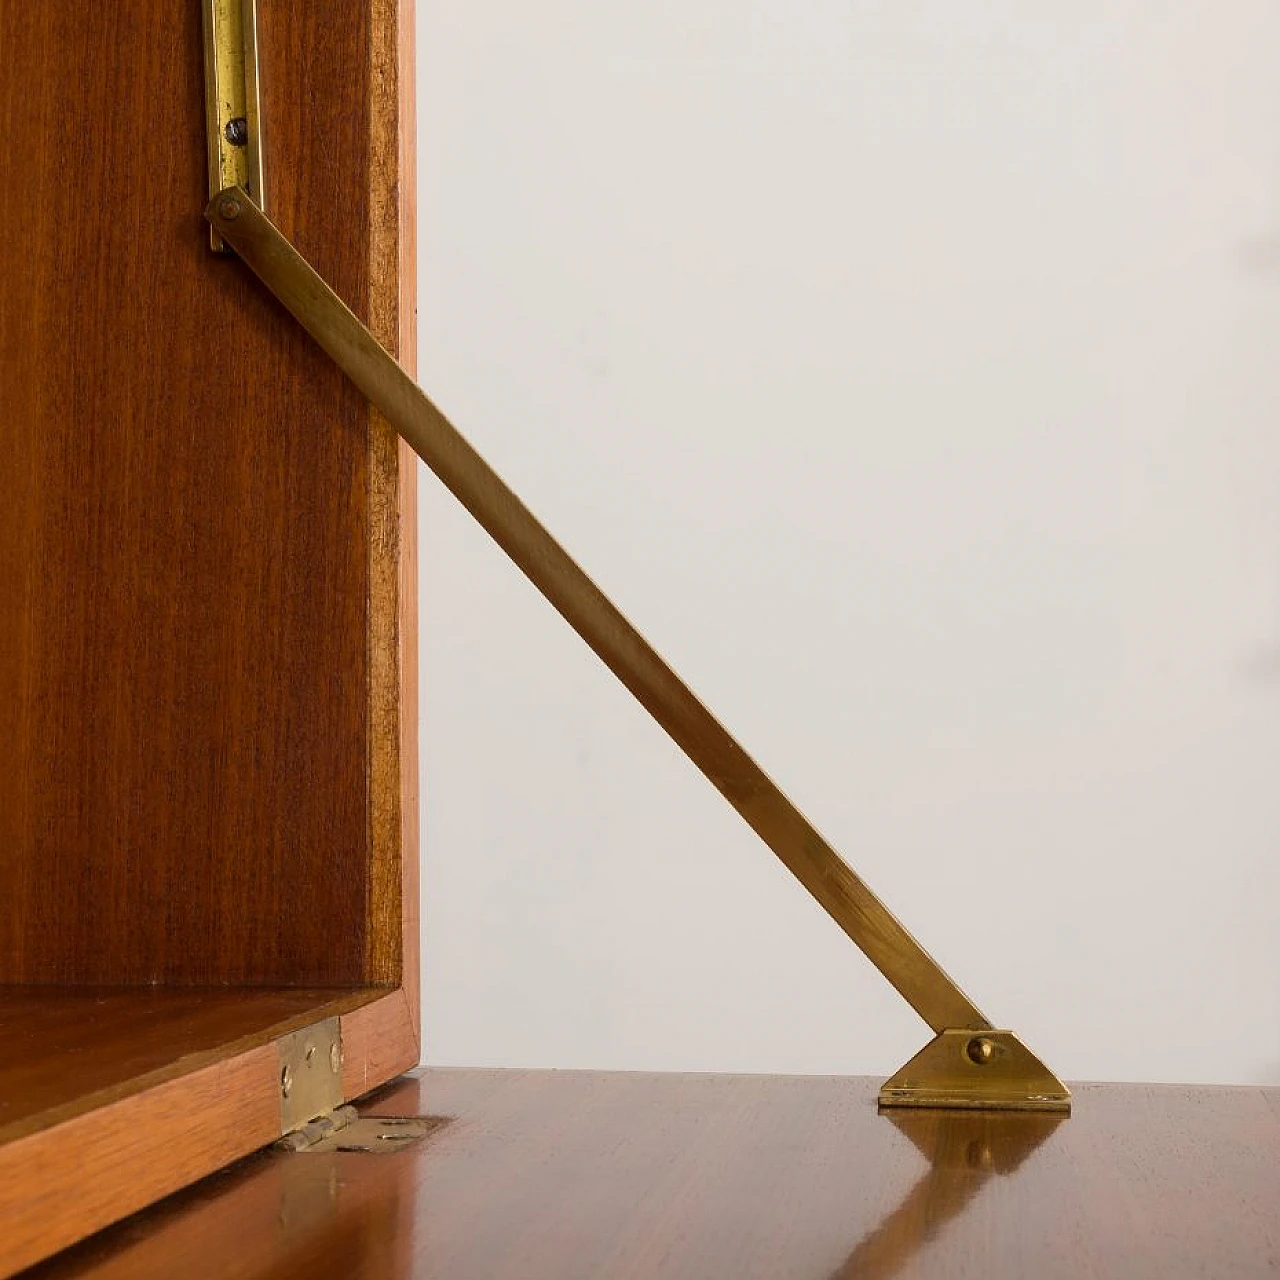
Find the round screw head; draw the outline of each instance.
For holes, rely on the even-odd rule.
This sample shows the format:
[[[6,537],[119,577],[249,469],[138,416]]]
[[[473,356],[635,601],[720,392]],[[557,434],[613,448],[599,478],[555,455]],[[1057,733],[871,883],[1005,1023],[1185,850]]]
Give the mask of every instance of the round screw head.
[[[224,221],[234,221],[240,216],[242,209],[240,201],[233,197],[227,197],[220,202],[218,208],[218,214]]]
[[[305,1048],[304,1057],[307,1064],[310,1065],[316,1054],[316,1047],[312,1044],[307,1044]]]
[[[293,1080],[292,1074],[290,1069],[287,1065],[282,1068],[280,1080],[282,1095],[287,1098],[290,1094],[292,1088]]]
[[[970,1040],[966,1046],[966,1054],[970,1061],[977,1065],[984,1065],[990,1062],[995,1055],[996,1047],[993,1041],[984,1036],[976,1036]]]
[[[224,130],[224,135],[230,144],[237,147],[243,147],[247,145],[248,139],[248,132],[247,119],[243,117],[236,117],[227,121]]]

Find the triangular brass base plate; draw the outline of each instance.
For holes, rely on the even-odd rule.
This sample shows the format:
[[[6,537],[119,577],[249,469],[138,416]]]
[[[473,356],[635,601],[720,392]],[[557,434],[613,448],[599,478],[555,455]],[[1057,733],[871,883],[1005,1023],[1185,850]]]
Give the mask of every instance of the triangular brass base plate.
[[[944,1029],[883,1086],[878,1099],[881,1107],[915,1107],[1070,1112],[1071,1094],[1063,1083],[1009,1031],[976,1031],[964,1029]]]

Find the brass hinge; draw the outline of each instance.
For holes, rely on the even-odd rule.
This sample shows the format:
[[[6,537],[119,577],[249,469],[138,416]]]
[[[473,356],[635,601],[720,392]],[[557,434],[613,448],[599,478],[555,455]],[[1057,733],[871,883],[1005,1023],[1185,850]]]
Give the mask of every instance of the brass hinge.
[[[320,1143],[344,1130],[359,1118],[355,1107],[343,1105],[336,1108],[333,1112],[310,1121],[279,1139],[276,1145],[279,1149],[293,1151],[311,1150]]]
[[[447,1123],[446,1118],[430,1116],[360,1116],[354,1107],[343,1106],[330,1115],[311,1122],[280,1140],[276,1146],[289,1151],[322,1154],[334,1152],[350,1153],[391,1154],[405,1149]]]
[[[332,1017],[281,1038],[278,1042],[281,1133],[286,1135],[321,1117],[333,1114],[343,1104],[342,1073],[342,1055],[339,1018]]]

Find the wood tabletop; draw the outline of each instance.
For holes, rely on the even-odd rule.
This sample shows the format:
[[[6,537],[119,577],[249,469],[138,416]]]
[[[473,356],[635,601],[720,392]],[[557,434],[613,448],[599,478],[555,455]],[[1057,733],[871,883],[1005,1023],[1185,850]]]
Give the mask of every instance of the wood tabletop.
[[[35,1278],[370,1277],[379,1280],[602,1280],[627,1277],[835,1280],[842,1277],[1229,1278],[1280,1275],[1280,1090],[1136,1085],[1077,1085],[1072,1117],[877,1112],[875,1080],[861,1079],[436,1069],[413,1074],[369,1100],[366,1114],[445,1117],[421,1143],[390,1155],[265,1152],[62,1255],[31,1274]]]

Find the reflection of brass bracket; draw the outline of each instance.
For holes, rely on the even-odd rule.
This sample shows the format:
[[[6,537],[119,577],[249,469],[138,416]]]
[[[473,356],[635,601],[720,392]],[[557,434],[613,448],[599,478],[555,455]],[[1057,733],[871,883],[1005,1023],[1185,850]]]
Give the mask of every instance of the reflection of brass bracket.
[[[943,1053],[935,1064],[929,1048],[912,1063],[921,1067],[890,1101],[942,1105],[998,1108],[1040,1106],[1051,1093],[1060,1110],[1069,1105],[1069,1092],[1056,1080],[1047,1088],[1041,1076],[1019,1066],[1021,1046],[1008,1033],[993,1031],[987,1019],[740,746],[284,237],[242,189],[218,193],[205,211],[211,225],[292,314],[704,774],[834,920],[931,1027],[948,1046],[955,1035],[991,1046],[984,1060],[960,1068]],[[1025,1077],[1027,1090],[1019,1094],[1018,1081]]]
[[[210,197],[231,185],[243,188],[261,208],[265,208],[260,125],[256,22],[256,0],[203,0],[206,125]],[[212,247],[219,252],[227,251],[222,239],[213,231]]]
[[[857,1243],[843,1264],[831,1274],[830,1280],[886,1280],[901,1273],[918,1274],[912,1265],[923,1245],[945,1241],[948,1223],[963,1216],[991,1179],[1015,1173],[1052,1135],[1064,1116],[967,1110],[933,1114],[905,1111],[888,1112],[886,1119],[914,1145],[928,1163],[927,1169],[899,1204]]]

